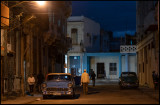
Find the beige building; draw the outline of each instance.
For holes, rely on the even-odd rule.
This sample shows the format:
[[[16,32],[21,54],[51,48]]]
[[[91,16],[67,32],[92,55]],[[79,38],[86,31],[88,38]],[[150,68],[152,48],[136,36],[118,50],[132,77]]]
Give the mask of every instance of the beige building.
[[[159,13],[156,9],[157,9],[157,2],[153,1],[137,1],[137,9],[136,13],[137,15],[136,19],[137,23],[136,25],[137,37],[138,44],[137,42],[137,66],[139,81],[140,85],[146,85],[149,87],[153,88],[154,86],[152,76],[152,71],[156,71],[159,75],[159,59],[158,55],[159,51],[159,44],[158,46],[159,40],[159,34],[157,20],[155,17],[157,16],[159,20],[159,16],[156,15]]]
[[[1,43],[1,48],[3,51],[1,54],[2,59],[1,60],[1,95],[5,96],[9,98],[14,95],[15,96],[25,95],[25,94],[29,89],[27,81],[28,76],[32,73],[35,78],[37,82],[37,76],[41,71],[45,75],[50,72],[63,72],[64,66],[64,54],[68,51],[71,46],[71,38],[67,37],[67,18],[71,15],[72,9],[72,5],[71,1],[47,1],[44,7],[39,6],[33,1],[25,1],[27,2],[19,1],[12,1],[8,2],[6,1],[1,4],[1,21],[3,16],[4,18],[3,25],[1,22],[1,34],[3,38],[1,41],[6,43]],[[35,91],[37,89],[35,83]],[[7,13],[8,10],[8,14],[2,14],[2,13]],[[6,20],[10,20],[7,22]]]

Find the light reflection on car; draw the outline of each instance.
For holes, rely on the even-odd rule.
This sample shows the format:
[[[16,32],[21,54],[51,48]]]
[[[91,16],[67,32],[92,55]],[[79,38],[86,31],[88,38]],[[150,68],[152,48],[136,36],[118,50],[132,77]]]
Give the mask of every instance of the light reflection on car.
[[[69,97],[73,98],[75,94],[75,83],[73,77],[72,78],[71,74],[67,73],[51,73],[47,75],[45,81],[42,85],[43,100],[44,99],[48,98],[48,96],[71,96]]]
[[[135,72],[122,72],[120,77],[119,80],[119,85],[121,89],[126,88],[138,88],[139,86],[139,81]]]

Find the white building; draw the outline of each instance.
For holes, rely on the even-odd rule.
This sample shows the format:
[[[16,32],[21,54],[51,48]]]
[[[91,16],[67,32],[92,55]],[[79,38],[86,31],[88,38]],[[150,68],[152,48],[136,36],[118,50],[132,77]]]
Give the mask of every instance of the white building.
[[[72,49],[68,52],[67,57],[68,65],[67,63],[68,71],[69,72],[71,73],[71,68],[73,71],[73,69],[78,71],[79,73],[76,75],[80,75],[82,72],[83,68],[84,68],[82,64],[83,60],[83,57],[86,50],[85,48],[88,47],[92,46],[92,35],[100,35],[100,27],[99,23],[94,22],[94,21],[83,16],[72,16],[68,18],[67,28],[67,32],[68,36],[72,38]],[[70,64],[71,63],[73,64]]]
[[[91,47],[95,46],[91,44],[96,44],[94,37],[96,35],[100,35],[100,25],[92,20],[89,19],[83,16],[73,16],[69,18],[68,17],[67,30],[68,36],[72,38],[72,48],[67,54],[67,68],[66,72],[69,73],[80,76],[83,72],[84,69],[86,69],[88,73],[90,73],[95,70],[96,78],[101,78],[114,79],[118,80],[119,76],[120,76],[121,72],[137,72],[137,67],[136,60],[137,62],[136,54],[135,50],[131,51],[125,50],[126,48],[129,49],[134,46],[122,46],[122,48],[121,52],[109,52],[105,53],[97,52],[87,52],[88,49],[86,48]],[[99,40],[98,37],[97,40]],[[92,48],[95,49],[97,48]]]

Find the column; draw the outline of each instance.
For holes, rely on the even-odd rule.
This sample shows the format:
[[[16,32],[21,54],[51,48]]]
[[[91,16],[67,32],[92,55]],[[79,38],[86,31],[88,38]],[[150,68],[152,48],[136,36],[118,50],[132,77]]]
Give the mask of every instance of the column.
[[[119,77],[120,77],[122,70],[122,56],[120,54],[119,59]]]
[[[24,37],[23,37],[23,34],[21,33],[21,42],[20,42],[21,43],[21,81],[20,81],[20,84],[21,84],[22,96],[24,96],[25,95],[25,85],[24,85]],[[22,32],[22,31],[21,31]]]
[[[129,64],[128,61],[129,63],[128,56],[128,52],[125,56],[125,68],[126,70],[124,71],[129,72],[129,66],[128,68]]]
[[[85,68],[87,71],[87,58],[86,53],[84,53],[83,58],[83,64],[82,72],[83,74]]]
[[[67,73],[70,73],[70,61],[69,57],[70,57],[68,53],[67,56]]]

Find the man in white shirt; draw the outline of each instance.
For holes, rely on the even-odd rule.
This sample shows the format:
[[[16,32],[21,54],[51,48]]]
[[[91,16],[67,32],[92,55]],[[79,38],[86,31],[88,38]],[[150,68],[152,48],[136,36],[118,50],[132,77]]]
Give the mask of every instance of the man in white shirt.
[[[30,90],[30,93],[32,93],[34,88],[35,80],[35,79],[31,73],[30,77],[28,77],[28,82]]]
[[[90,74],[86,73],[86,69],[84,69],[84,72],[81,76],[81,83],[83,86],[83,90],[84,94],[88,94],[88,85],[90,81],[89,79],[89,75]]]

